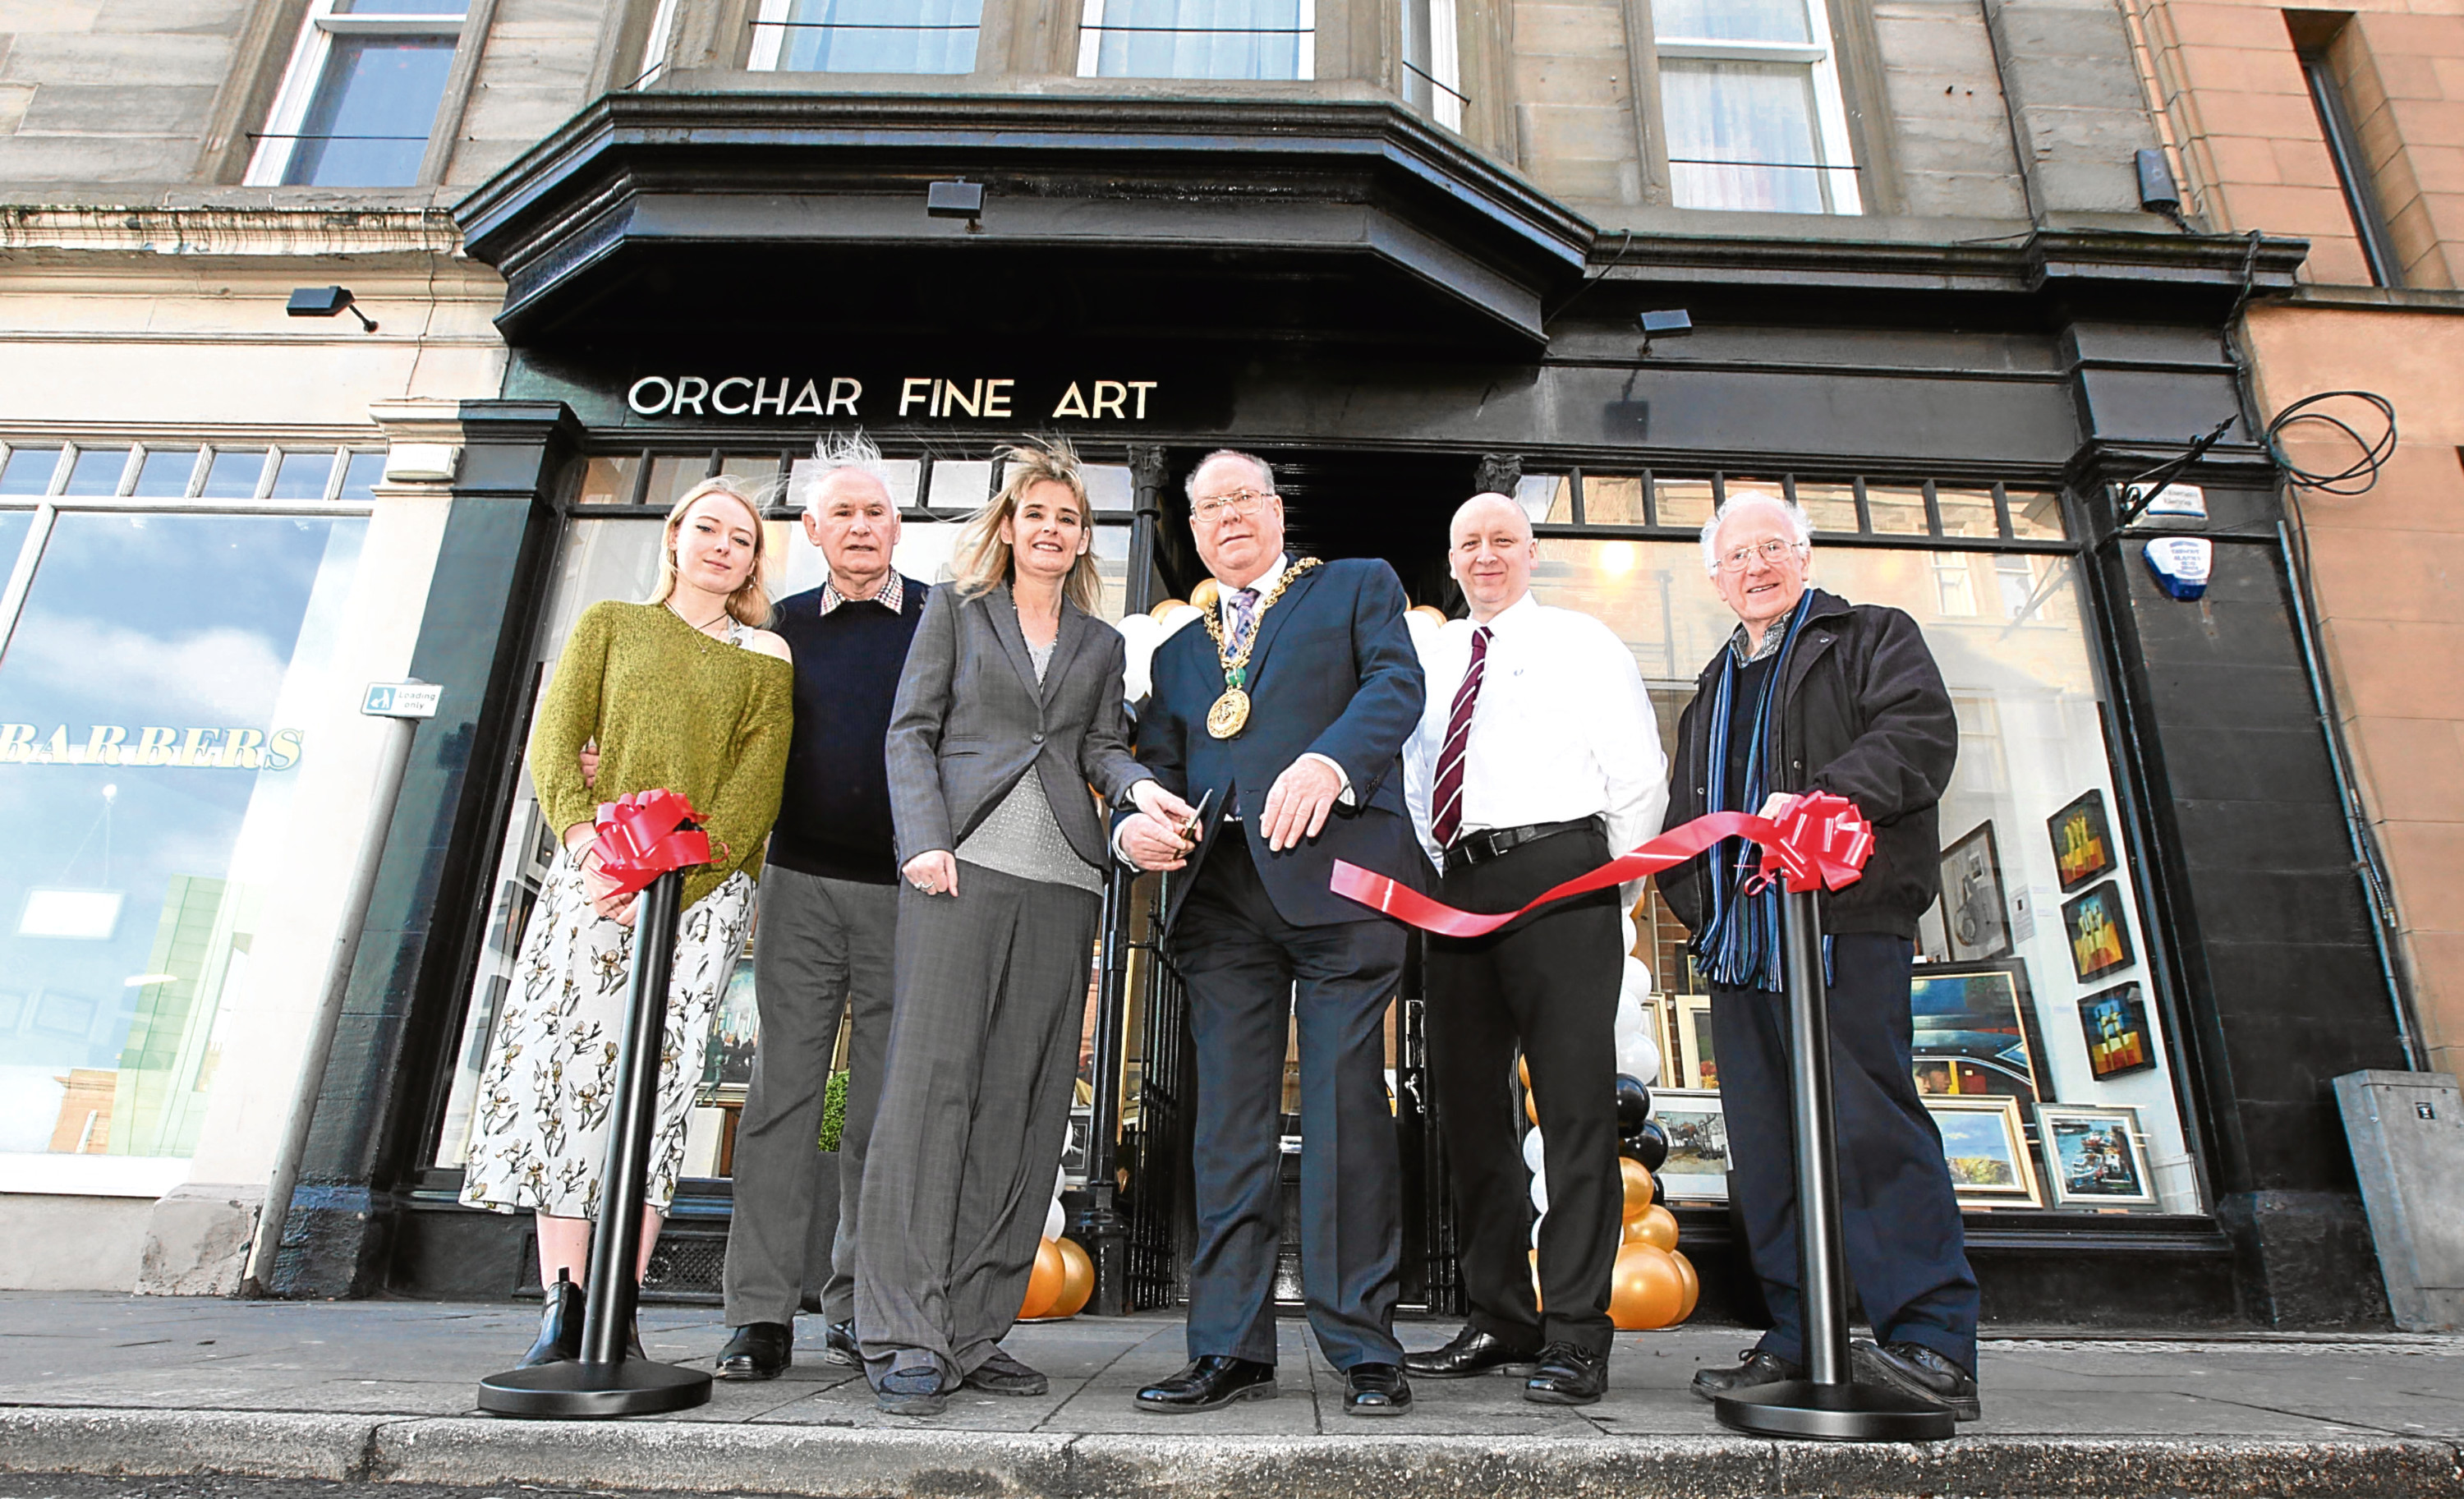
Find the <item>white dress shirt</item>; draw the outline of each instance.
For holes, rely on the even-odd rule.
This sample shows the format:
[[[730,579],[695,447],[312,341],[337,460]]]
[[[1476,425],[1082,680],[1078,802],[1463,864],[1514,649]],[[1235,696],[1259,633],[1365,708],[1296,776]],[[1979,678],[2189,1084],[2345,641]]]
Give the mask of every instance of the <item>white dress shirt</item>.
[[[1529,593],[1490,620],[1491,639],[1465,750],[1461,832],[1604,816],[1611,854],[1621,854],[1660,832],[1667,803],[1667,769],[1653,711],[1632,652],[1604,624],[1583,613],[1540,605]],[[1433,837],[1433,787],[1456,694],[1469,668],[1475,623],[1461,619],[1444,625],[1422,654],[1428,688],[1422,719],[1405,748],[1406,797],[1420,842],[1434,862],[1443,868],[1443,852]],[[1628,905],[1641,894],[1639,880],[1624,892]]]

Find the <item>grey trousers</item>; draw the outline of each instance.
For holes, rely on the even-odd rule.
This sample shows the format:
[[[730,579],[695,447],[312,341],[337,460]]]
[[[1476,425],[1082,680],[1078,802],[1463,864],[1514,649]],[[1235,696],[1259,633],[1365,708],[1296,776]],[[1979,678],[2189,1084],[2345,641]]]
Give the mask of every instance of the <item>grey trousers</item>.
[[[763,874],[755,948],[755,981],[761,1033],[734,1152],[734,1212],[724,1268],[725,1320],[734,1328],[757,1322],[791,1324],[802,1301],[817,1177],[825,1162],[817,1149],[831,1055],[842,1015],[852,1004],[848,1093],[837,1161],[840,1182],[838,1220],[827,1283],[821,1290],[825,1317],[833,1324],[853,1316],[857,1208],[890,1038],[898,885],[878,885],[817,876],[772,866]]]
[[[1063,1153],[1101,900],[1090,893],[1057,884],[1024,880],[960,860],[957,896],[929,896],[902,885],[897,940],[897,989],[887,1078],[865,1179],[855,1268],[857,1331],[870,1379],[930,1360],[951,1385],[988,1358],[1020,1312]]]

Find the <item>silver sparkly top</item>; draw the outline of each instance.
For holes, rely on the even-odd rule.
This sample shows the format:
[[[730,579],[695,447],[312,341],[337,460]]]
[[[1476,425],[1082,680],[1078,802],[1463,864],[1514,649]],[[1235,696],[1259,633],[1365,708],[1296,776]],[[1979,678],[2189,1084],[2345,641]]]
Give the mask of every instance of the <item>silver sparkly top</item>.
[[[1059,827],[1032,765],[977,827],[958,843],[957,858],[1022,879],[1066,885],[1101,894],[1102,876],[1080,857]],[[1043,680],[1054,650],[1052,645],[1030,645],[1028,649],[1039,685]]]

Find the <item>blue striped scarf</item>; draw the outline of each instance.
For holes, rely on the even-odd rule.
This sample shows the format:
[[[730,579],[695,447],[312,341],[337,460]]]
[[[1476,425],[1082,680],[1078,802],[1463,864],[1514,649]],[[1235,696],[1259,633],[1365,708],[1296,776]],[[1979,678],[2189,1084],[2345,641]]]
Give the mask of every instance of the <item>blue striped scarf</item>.
[[[1708,853],[1710,915],[1691,946],[1711,982],[1729,987],[1780,988],[1781,893],[1776,884],[1749,894],[1746,887],[1754,877],[1756,861],[1749,855],[1752,846],[1744,838],[1722,839]],[[1787,619],[1781,642],[1754,713],[1740,806],[1728,806],[1724,759],[1729,751],[1734,691],[1740,662],[1733,647],[1724,648],[1721,672],[1714,695],[1708,743],[1718,761],[1706,777],[1707,811],[1757,811],[1769,797],[1769,730],[1796,635],[1810,608],[1814,592],[1809,588]]]

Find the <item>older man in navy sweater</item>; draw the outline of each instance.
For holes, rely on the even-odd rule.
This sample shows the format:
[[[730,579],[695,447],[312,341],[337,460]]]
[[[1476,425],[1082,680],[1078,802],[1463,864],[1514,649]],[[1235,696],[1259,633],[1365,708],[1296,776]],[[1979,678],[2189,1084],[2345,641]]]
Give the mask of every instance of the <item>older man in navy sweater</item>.
[[[820,1292],[829,1361],[854,1365],[852,1266],[857,1205],[890,1033],[897,872],[884,746],[895,691],[928,590],[891,565],[900,519],[876,469],[879,453],[863,441],[840,447],[810,498],[802,524],[829,565],[826,584],[781,602],[771,627],[793,650],[795,722],[781,812],[771,837],[754,950],[760,1041],[735,1147],[735,1209],[724,1271],[725,1315],[734,1333],[716,1362],[720,1378],[773,1378],[791,1363],[794,1314],[808,1291],[803,1275],[821,1157],[816,1149],[832,1050],[844,1012],[852,1005],[849,1084],[836,1163],[841,1186],[831,1270]]]

